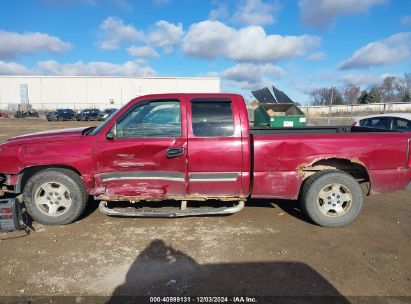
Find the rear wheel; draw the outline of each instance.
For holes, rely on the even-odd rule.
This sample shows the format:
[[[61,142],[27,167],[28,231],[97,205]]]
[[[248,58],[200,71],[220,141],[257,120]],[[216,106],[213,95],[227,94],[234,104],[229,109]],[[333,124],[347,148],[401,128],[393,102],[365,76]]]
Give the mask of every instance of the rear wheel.
[[[303,187],[301,195],[301,201],[303,209],[313,222],[321,226],[328,227],[338,227],[343,226],[355,220],[358,216],[362,209],[363,201],[363,193],[361,188],[357,181],[350,175],[344,172],[335,170],[327,170],[315,174],[307,179]]]
[[[38,222],[44,224],[68,224],[74,222],[83,212],[87,202],[88,197],[83,183],[79,175],[72,171],[67,169],[53,168],[40,171],[29,179],[24,188],[23,197],[28,213]]]

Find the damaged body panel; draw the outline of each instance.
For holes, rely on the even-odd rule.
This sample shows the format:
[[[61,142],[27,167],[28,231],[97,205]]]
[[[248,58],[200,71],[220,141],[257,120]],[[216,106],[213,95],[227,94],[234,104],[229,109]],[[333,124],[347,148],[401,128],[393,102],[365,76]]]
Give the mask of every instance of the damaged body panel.
[[[270,196],[274,197],[297,198],[299,193],[299,185],[309,176],[321,170],[336,169],[348,172],[360,180],[369,180],[372,192],[377,193],[405,189],[411,176],[410,170],[407,166],[407,140],[403,133],[384,135],[380,133],[342,133],[338,134],[324,134],[264,135],[254,135],[254,181],[253,196],[264,197]],[[293,186],[287,187],[280,187],[276,186],[282,181]],[[271,176],[279,182],[270,185]]]

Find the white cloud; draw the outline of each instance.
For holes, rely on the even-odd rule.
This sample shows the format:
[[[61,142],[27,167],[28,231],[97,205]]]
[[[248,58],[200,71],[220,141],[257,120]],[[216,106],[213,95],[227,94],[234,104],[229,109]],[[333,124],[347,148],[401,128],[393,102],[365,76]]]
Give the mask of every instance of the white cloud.
[[[20,55],[28,54],[32,54],[44,52],[55,53],[61,53],[71,48],[71,44],[63,41],[60,38],[43,33],[35,33],[29,32],[21,34],[22,33],[11,32],[0,30],[0,59],[11,59],[15,58]]]
[[[0,75],[29,75],[33,74],[33,71],[32,71],[23,65],[13,62],[9,62],[0,61]]]
[[[378,75],[367,73],[362,73],[360,74],[351,74],[345,75],[339,79],[338,78],[338,82],[342,83],[345,85],[349,86],[370,87],[381,85],[383,81],[386,77],[398,77],[398,75],[387,73],[385,73]]]
[[[209,18],[212,20],[222,20],[237,24],[252,25],[258,25],[262,26],[274,23],[276,20],[275,16],[279,9],[278,5],[273,2],[275,1],[255,0],[241,0],[233,2],[235,3],[228,1],[213,1],[218,6],[209,12]]]
[[[0,75],[51,75],[74,76],[148,76],[156,76],[156,71],[145,64],[144,60],[137,60],[124,62],[119,64],[106,62],[91,62],[85,63],[81,61],[73,63],[62,64],[52,60],[38,62],[37,66],[33,68],[29,68],[23,65],[13,62],[8,62],[0,61]]]
[[[155,76],[156,72],[151,67],[147,66],[142,62],[136,61],[129,61],[119,64],[104,62],[92,62],[84,63],[81,61],[74,63],[62,64],[52,60],[41,61],[37,64],[41,74],[55,75],[72,76]]]
[[[260,0],[243,0],[235,13],[234,13],[233,17],[233,21],[239,23],[249,25],[266,25],[271,24],[275,22],[274,13],[278,9],[277,6],[272,3],[266,3]]]
[[[164,20],[161,20],[155,23],[155,29],[150,32],[147,37],[147,44],[153,47],[159,47],[163,48],[167,52],[171,52],[173,45],[177,44],[181,39],[184,33],[182,23],[175,24],[168,22]]]
[[[159,55],[155,49],[151,47],[147,46],[135,47],[137,46],[134,46],[127,48],[128,53],[133,56],[135,57],[144,58],[148,58],[159,57]]]
[[[381,77],[376,75],[370,74],[349,74],[344,76],[338,81],[345,85],[350,86],[361,86],[359,87],[366,86],[370,86],[377,85],[381,83]]]
[[[183,43],[182,47],[184,52],[190,55],[202,58],[211,59],[215,58],[220,55],[227,53],[227,48],[228,44],[234,37],[236,33],[236,30],[218,21],[211,21],[207,20],[202,22],[191,25],[189,31],[183,39]]]
[[[101,49],[116,49],[122,44],[133,43],[144,39],[144,33],[133,26],[124,24],[123,20],[122,20],[117,17],[110,16],[103,21],[100,25],[99,30],[100,40],[99,45]]]
[[[136,43],[140,43],[145,44],[146,51],[148,47],[152,48],[163,48],[164,52],[169,53],[173,51],[173,46],[179,43],[184,33],[182,23],[175,24],[162,20],[156,22],[155,26],[146,33],[144,31],[136,29],[133,25],[126,25],[121,18],[111,16],[105,19],[101,24],[99,30],[100,39],[99,44],[100,49],[116,49],[123,45],[132,45]]]
[[[373,6],[382,4],[386,2],[386,0],[300,0],[299,3],[301,17],[303,24],[320,29],[328,28],[334,24],[339,16],[357,14],[366,12]]]
[[[267,78],[279,78],[284,76],[284,71],[279,67],[272,64],[257,64],[241,63],[233,66],[221,72],[220,74],[222,77],[241,89],[256,89],[261,87],[268,82]]]
[[[224,2],[220,1],[221,2],[217,2],[218,4],[217,8],[210,11],[209,16],[210,19],[215,20],[222,20],[226,19],[230,17],[230,11],[229,7],[228,2]]]
[[[409,58],[411,57],[411,32],[405,32],[393,35],[383,40],[372,42],[359,49],[348,59],[341,64],[339,68],[342,69],[367,68],[374,66],[381,66],[393,64]]]
[[[322,52],[316,52],[311,54],[310,54],[306,56],[306,59],[310,61],[320,61],[326,58],[326,53]]]
[[[218,21],[207,20],[192,25],[183,40],[182,48],[185,53],[192,56],[208,59],[213,59],[219,56],[225,56],[230,59],[237,61],[260,62],[270,62],[294,57],[304,55],[306,51],[319,46],[321,42],[320,37],[307,35],[295,36],[267,35],[263,28],[256,26],[250,26],[237,30]]]

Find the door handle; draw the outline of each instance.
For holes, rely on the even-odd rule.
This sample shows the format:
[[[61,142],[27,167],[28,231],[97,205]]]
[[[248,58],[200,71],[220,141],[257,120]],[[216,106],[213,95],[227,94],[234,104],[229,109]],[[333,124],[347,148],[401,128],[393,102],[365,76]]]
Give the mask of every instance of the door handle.
[[[167,148],[166,153],[166,157],[169,158],[173,158],[183,154],[184,152],[184,148],[182,147],[179,147],[175,148]]]

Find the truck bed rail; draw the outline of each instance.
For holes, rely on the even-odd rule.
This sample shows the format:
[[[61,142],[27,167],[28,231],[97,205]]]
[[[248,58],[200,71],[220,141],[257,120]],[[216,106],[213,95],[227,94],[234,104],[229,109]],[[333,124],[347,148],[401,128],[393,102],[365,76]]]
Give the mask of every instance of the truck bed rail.
[[[280,135],[293,134],[323,134],[346,133],[397,133],[402,131],[400,131],[383,129],[363,127],[349,126],[322,126],[318,127],[301,127],[285,128],[287,127],[279,128],[268,127],[258,128],[250,128],[251,135],[271,135],[276,134]]]

